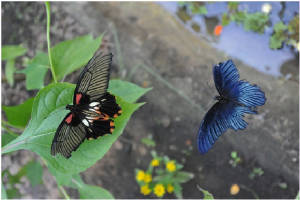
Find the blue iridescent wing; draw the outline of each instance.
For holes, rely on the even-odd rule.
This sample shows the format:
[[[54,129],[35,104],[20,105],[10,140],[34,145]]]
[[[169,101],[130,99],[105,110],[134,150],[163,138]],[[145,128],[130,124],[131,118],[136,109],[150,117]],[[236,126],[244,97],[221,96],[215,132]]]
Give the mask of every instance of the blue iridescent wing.
[[[231,86],[239,81],[239,74],[237,69],[232,61],[233,60],[229,60],[223,63],[219,63],[218,65],[214,66],[213,70],[214,80],[216,88],[221,96],[228,96],[228,91],[233,87]]]
[[[198,132],[198,148],[201,153],[206,153],[213,145],[218,138],[229,128],[236,130],[245,129],[248,123],[243,120],[244,114],[255,114],[257,112],[248,107],[242,106],[238,106],[232,102],[220,103],[222,102],[216,102],[212,107],[207,113],[201,123],[200,128]]]
[[[260,106],[264,105],[266,100],[264,92],[256,85],[252,85],[246,81],[239,80],[239,74],[237,69],[231,59],[227,61],[213,67],[214,80],[216,88],[221,96],[225,97],[238,104],[241,104],[245,106],[252,107]]]

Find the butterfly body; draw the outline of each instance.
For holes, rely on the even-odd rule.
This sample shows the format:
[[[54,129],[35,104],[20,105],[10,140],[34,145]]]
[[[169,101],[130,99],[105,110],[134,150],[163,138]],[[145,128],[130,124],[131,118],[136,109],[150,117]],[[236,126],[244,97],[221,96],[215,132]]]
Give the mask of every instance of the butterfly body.
[[[51,147],[51,154],[55,156],[58,152],[68,159],[71,155],[72,151],[76,151],[80,144],[86,139],[95,139],[106,134],[112,134],[115,127],[113,119],[119,116],[122,112],[120,107],[116,102],[116,97],[107,92],[109,77],[109,72],[112,59],[112,53],[104,56],[99,56],[93,57],[85,67],[80,76],[74,93],[73,101],[73,105],[67,105],[66,109],[70,111],[63,120],[57,129]]]
[[[214,80],[219,96],[214,97],[217,101],[207,113],[201,123],[198,133],[198,148],[201,153],[206,153],[214,144],[219,137],[228,129],[241,130],[247,128],[247,122],[243,121],[244,114],[257,114],[256,107],[264,105],[266,100],[264,92],[256,85],[252,85],[248,82],[243,80],[239,80],[239,75],[237,69],[232,61],[230,60],[223,63],[220,63],[213,68]]]

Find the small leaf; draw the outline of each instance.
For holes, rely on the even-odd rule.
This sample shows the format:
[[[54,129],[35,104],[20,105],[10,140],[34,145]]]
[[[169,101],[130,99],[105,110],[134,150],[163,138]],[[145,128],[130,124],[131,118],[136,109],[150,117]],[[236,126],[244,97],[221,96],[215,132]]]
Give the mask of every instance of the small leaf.
[[[109,86],[108,91],[109,91],[117,96],[123,97],[121,98],[125,101],[132,103],[138,100],[138,98],[142,96],[146,93],[152,89],[153,88],[143,88],[138,86],[138,85],[128,82],[120,80],[111,80],[109,84]]]
[[[32,107],[34,99],[35,98],[29,98],[23,103],[19,105],[15,106],[2,106],[2,108],[6,115],[8,121],[10,125],[18,127],[25,127],[29,120],[30,120]]]
[[[182,196],[182,188],[180,184],[178,183],[174,183],[174,192],[175,196],[179,199],[180,199],[184,198]]]
[[[239,2],[228,2],[228,7],[230,11],[236,11],[238,8]]]
[[[33,187],[41,183],[42,183],[43,169],[43,168],[39,162],[35,161],[32,161],[26,164],[26,175],[28,178],[30,182]]]
[[[100,187],[87,184],[84,183],[81,178],[79,174],[75,174],[77,175],[73,175],[72,179],[72,183],[68,185],[65,185],[76,189],[78,189],[79,193],[81,199],[114,199],[113,195],[108,191]]]
[[[230,21],[230,18],[227,13],[224,13],[222,16],[222,26],[226,26],[229,25]]]
[[[85,199],[114,199],[114,198],[111,193],[104,189],[100,187],[86,184],[83,185],[83,186],[78,189],[79,190],[80,198]]]
[[[203,189],[197,185],[197,188],[202,192],[204,196],[203,199],[208,200],[213,200],[214,198],[212,194],[206,190]]]
[[[23,45],[4,45],[2,48],[2,60],[13,60],[18,57],[24,55],[27,51],[27,49],[23,47],[21,46]]]
[[[150,147],[155,147],[156,144],[155,141],[149,138],[142,138],[141,142],[147,146]]]
[[[95,39],[90,35],[86,35],[84,36],[78,37],[74,39],[61,42],[57,44],[51,49],[53,66],[54,67],[55,75],[57,76],[57,80],[61,80],[64,76],[76,70],[86,64],[92,57],[96,51],[100,46],[102,39],[102,35]]]
[[[6,64],[5,71],[5,75],[10,86],[13,86],[14,82],[14,78],[15,66],[15,62],[12,58],[12,60],[8,60]]]
[[[48,71],[50,63],[49,65],[49,62],[48,55],[44,53],[40,52],[38,52],[36,56],[30,61],[25,69],[18,71],[20,73],[24,73],[26,76],[26,88],[27,90],[40,89],[44,87],[44,79],[47,71]]]
[[[2,200],[7,199],[7,196],[6,191],[4,187],[3,183],[1,183],[1,198]]]
[[[232,151],[231,154],[232,159],[233,158],[237,158],[237,152],[236,151]]]
[[[18,137],[17,135],[13,135],[8,133],[2,133],[1,136],[1,147],[5,146],[7,144]]]

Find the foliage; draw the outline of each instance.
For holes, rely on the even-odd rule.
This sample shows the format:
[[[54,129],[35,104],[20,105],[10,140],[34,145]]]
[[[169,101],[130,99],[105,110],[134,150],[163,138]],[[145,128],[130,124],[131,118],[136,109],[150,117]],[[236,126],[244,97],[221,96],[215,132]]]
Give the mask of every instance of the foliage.
[[[204,196],[203,199],[206,200],[213,200],[214,198],[212,194],[206,190],[205,190],[201,188],[197,185],[197,188],[202,192]]]
[[[35,97],[27,99],[24,103],[14,106],[3,106],[3,110],[7,118],[2,124],[5,130],[10,133],[2,134],[3,142],[2,154],[24,149],[32,151],[39,155],[56,180],[59,188],[63,191],[62,186],[72,187],[78,190],[81,198],[113,198],[109,191],[99,187],[86,184],[80,178],[79,173],[90,167],[96,162],[102,158],[122,133],[133,112],[137,110],[144,103],[135,103],[139,98],[152,88],[142,88],[134,84],[125,81],[117,80],[111,80],[109,86],[108,91],[116,96],[117,103],[121,106],[123,112],[122,115],[115,119],[115,129],[112,135],[105,135],[96,140],[88,141],[84,141],[77,150],[72,155],[70,159],[66,159],[60,155],[54,157],[50,155],[51,142],[58,126],[67,112],[65,106],[72,103],[75,85],[67,83],[57,83],[56,80],[60,80],[65,76],[85,65],[100,46],[102,39],[102,35],[94,39],[90,35],[86,35],[70,40],[59,43],[50,49],[49,56],[45,53],[39,51],[27,64],[27,68],[18,72],[26,74],[26,86],[28,90],[33,89],[40,89]],[[8,182],[5,186],[6,190],[2,186],[2,193],[10,197],[20,197],[14,185],[26,174],[33,186],[40,183],[42,168],[36,163],[31,162],[26,165],[15,175],[11,175],[7,169],[2,172],[7,176]],[[44,87],[44,78],[46,73],[50,68],[54,82]],[[4,58],[14,59],[16,55],[10,55],[6,49]],[[17,129],[24,132],[20,136],[12,131]],[[50,38],[47,38],[48,44],[50,43]],[[49,7],[49,2],[45,4]]]
[[[246,10],[239,9],[239,2],[228,2],[227,5],[228,11],[223,13],[221,17],[221,25],[217,25],[219,28],[227,26],[232,22],[243,26],[246,31],[252,31],[261,34],[265,32],[266,27],[273,28],[273,32],[269,40],[269,45],[271,49],[278,49],[282,48],[284,44],[293,46],[298,52],[300,47],[299,40],[299,14],[295,15],[293,19],[286,24],[280,21],[272,27],[271,27],[269,18],[272,8],[271,4],[267,3],[262,5],[262,12],[257,12],[251,13]],[[178,13],[180,13],[180,19],[186,21],[192,19],[194,15],[206,15],[207,11],[204,2],[179,2],[178,4],[179,6]],[[214,35],[218,36],[222,33],[219,31],[219,34]],[[195,21],[192,25],[195,26]],[[189,16],[185,17],[182,16]]]
[[[236,151],[232,151],[231,154],[231,158],[229,162],[229,164],[233,165],[232,166],[232,167],[236,167],[241,161],[241,159],[238,155]]]
[[[253,168],[252,172],[249,174],[249,178],[252,179],[253,179],[258,176],[262,176],[264,173],[264,171],[260,168],[255,168],[257,167]]]
[[[1,57],[2,55],[2,61],[6,61],[5,75],[9,84],[12,86],[13,86],[14,82],[14,74],[16,70],[15,69],[15,59],[20,56],[24,55],[27,51],[28,50],[21,45],[4,45],[2,48],[2,52]]]
[[[144,144],[149,147],[155,147],[156,145],[155,141],[151,138],[153,137],[145,137],[147,138],[142,138],[141,142]]]
[[[149,165],[147,170],[135,169],[136,176],[136,180],[140,187],[142,194],[146,195],[154,194],[158,197],[163,197],[166,193],[170,193],[170,194],[174,193],[177,198],[182,198],[182,189],[181,184],[186,182],[190,180],[194,177],[194,174],[182,170],[183,165],[179,163],[175,160],[170,160],[169,156],[159,156],[155,151],[151,151],[152,158],[153,158]]]
[[[20,193],[18,189],[16,188],[16,184],[20,182],[22,177],[27,177],[33,187],[41,183],[42,183],[43,168],[39,162],[32,160],[25,165],[21,168],[19,170],[16,174],[11,174],[7,169],[3,171],[2,172],[2,177],[7,177],[8,181],[6,185],[6,191],[2,185],[2,191],[6,192],[7,198],[20,198]]]

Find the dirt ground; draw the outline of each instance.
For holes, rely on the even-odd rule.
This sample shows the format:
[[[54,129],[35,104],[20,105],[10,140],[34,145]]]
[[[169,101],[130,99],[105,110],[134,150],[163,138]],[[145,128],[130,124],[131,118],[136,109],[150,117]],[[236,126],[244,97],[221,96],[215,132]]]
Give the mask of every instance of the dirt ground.
[[[188,31],[172,16],[155,3],[96,3],[61,3],[57,2],[52,4],[52,13],[51,36],[52,44],[84,34],[91,33],[96,36],[106,31],[106,48],[114,53],[114,58],[112,78],[119,78],[133,82],[141,86],[154,87],[139,102],[148,102],[133,115],[123,134],[106,155],[92,167],[81,174],[87,184],[98,185],[107,189],[117,198],[145,198],[139,192],[139,188],[134,176],[134,168],[146,168],[151,159],[150,150],[139,141],[143,138],[152,135],[157,144],[154,150],[184,163],[184,170],[195,174],[195,178],[183,185],[183,198],[203,198],[202,193],[197,189],[197,185],[211,192],[215,198],[254,198],[253,191],[261,198],[294,198],[297,194],[299,186],[299,85],[294,81],[284,81],[261,73],[245,65],[238,60],[234,60],[239,69],[242,78],[259,85],[266,92],[267,104],[259,109],[259,115],[246,117],[249,125],[245,131],[240,132],[228,131],[217,142],[212,150],[205,155],[199,155],[195,141],[200,123],[205,113],[213,103],[213,98],[216,94],[211,73],[213,65],[228,58],[224,53],[217,51],[206,41]],[[26,56],[33,57],[37,49],[46,51],[45,18],[45,9],[42,3],[9,3],[2,3],[2,44],[24,44],[29,50]],[[32,189],[25,179],[19,186],[23,198],[57,198],[61,197],[52,177],[46,169],[43,176],[44,184]],[[36,91],[26,91],[24,77],[19,75],[15,85],[12,89],[5,81],[2,73],[2,105],[16,105],[35,95]],[[35,154],[25,151],[20,151],[9,155],[2,156],[2,169],[11,168],[15,171]],[[243,162],[234,169],[229,163],[231,151],[237,151]],[[255,167],[262,167],[264,175],[251,180],[248,176]],[[230,195],[230,186],[235,183],[241,186],[241,192],[235,196]],[[189,148],[185,141],[192,141],[192,149],[189,156],[182,151]],[[68,82],[75,82],[78,72],[64,79]],[[75,190],[69,190],[71,197],[79,197]],[[279,183],[287,183],[287,189],[280,189]],[[300,63],[291,62],[291,68],[297,68]]]

